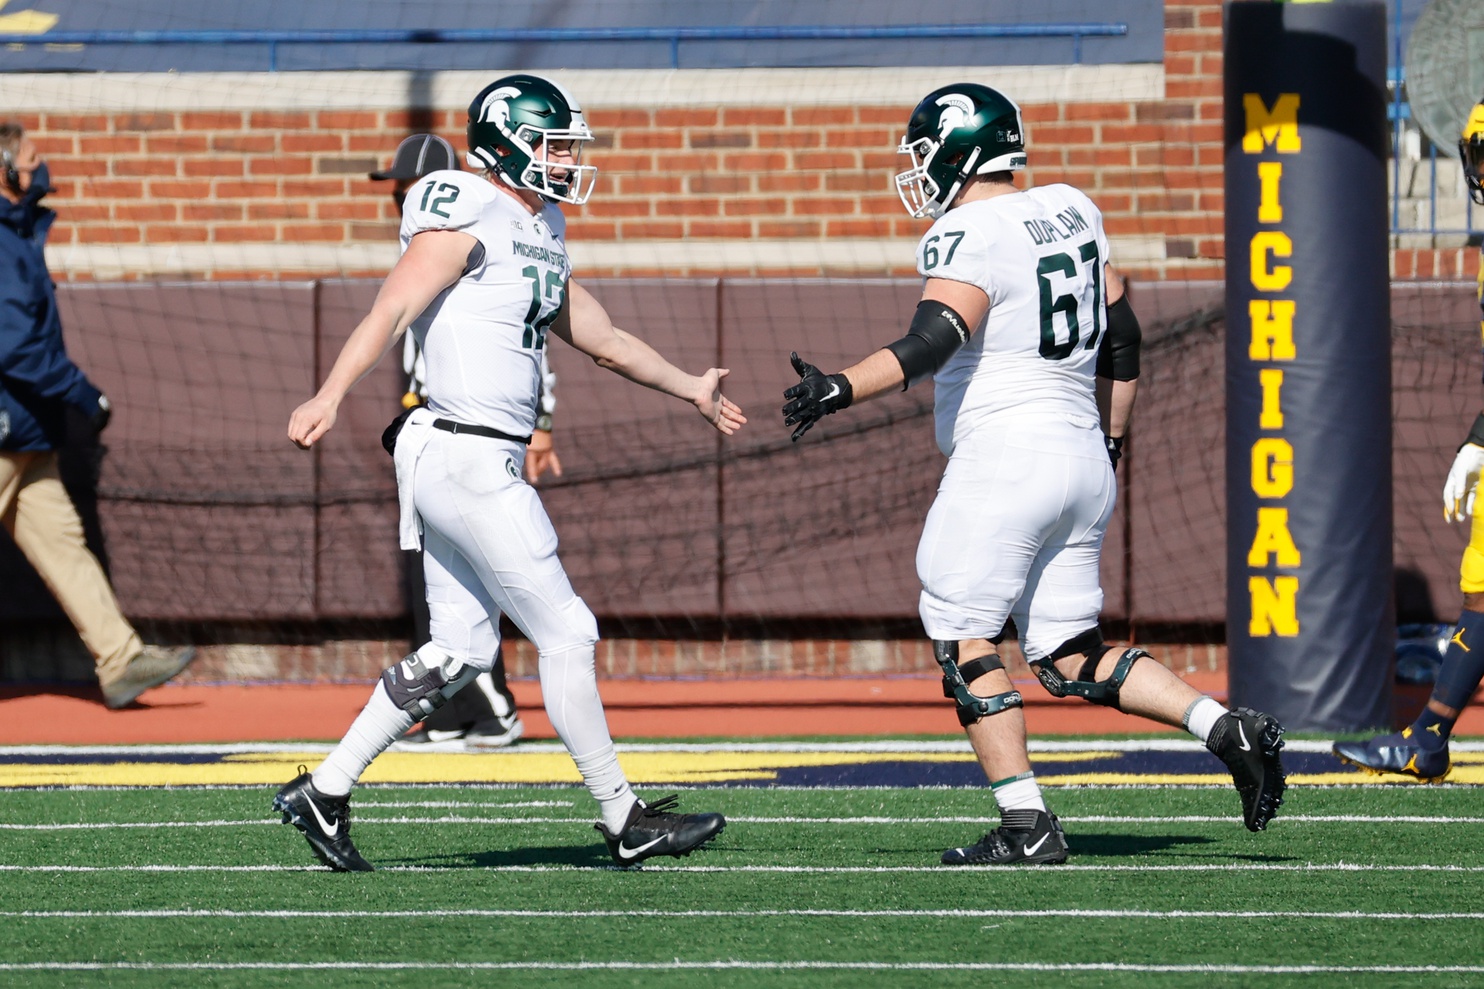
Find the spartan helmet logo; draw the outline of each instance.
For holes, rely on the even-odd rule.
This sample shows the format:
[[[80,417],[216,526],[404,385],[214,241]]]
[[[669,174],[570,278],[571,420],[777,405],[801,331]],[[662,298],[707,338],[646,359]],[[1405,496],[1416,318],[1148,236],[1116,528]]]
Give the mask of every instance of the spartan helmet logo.
[[[486,98],[480,109],[480,121],[497,124],[502,130],[508,130],[507,124],[510,114],[509,106],[507,99],[521,95],[520,91],[513,87],[502,87],[490,93]]]
[[[949,93],[937,99],[936,104],[943,108],[939,118],[939,138],[944,141],[951,131],[967,123],[974,110],[972,101],[966,96],[954,93]]]

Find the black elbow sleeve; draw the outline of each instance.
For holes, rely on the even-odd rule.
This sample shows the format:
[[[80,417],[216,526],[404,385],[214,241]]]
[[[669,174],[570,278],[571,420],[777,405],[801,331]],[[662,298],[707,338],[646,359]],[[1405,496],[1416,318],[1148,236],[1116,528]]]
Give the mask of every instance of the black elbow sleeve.
[[[933,300],[924,300],[919,303],[907,335],[885,347],[897,357],[904,374],[904,390],[934,375],[968,339],[971,331],[963,317],[949,306]]]
[[[1107,330],[1099,348],[1096,369],[1097,376],[1120,381],[1129,381],[1139,378],[1142,332],[1139,322],[1125,295],[1107,308]]]

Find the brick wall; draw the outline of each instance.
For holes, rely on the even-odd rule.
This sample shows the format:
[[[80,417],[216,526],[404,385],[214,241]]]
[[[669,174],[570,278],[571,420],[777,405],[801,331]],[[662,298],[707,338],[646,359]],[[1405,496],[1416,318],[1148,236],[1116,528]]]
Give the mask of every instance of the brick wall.
[[[967,74],[995,84],[1023,102],[1031,148],[1029,183],[1072,182],[1101,202],[1120,264],[1145,278],[1213,278],[1221,272],[1221,6],[1212,0],[1168,0],[1165,65],[963,69],[935,75],[919,70],[737,70],[694,83],[695,73],[668,73],[665,85],[650,84],[645,73],[565,73],[562,80],[583,99],[598,139],[589,154],[602,173],[591,204],[569,212],[578,271],[592,275],[910,273],[914,243],[926,224],[905,216],[891,180],[903,163],[894,149],[910,107],[927,89]],[[461,145],[466,99],[487,79],[484,73],[450,73],[415,96],[372,73],[299,73],[265,77],[0,77],[0,97],[33,133],[54,168],[61,216],[54,235],[59,276],[69,279],[186,277],[232,279],[380,273],[393,258],[394,215],[385,187],[366,179],[408,131],[430,129]],[[260,106],[244,105],[245,94],[260,91]]]
[[[569,212],[576,270],[590,276],[909,274],[914,243],[926,224],[908,218],[894,195],[892,176],[903,165],[894,148],[912,102],[939,83],[966,76],[982,79],[1021,99],[1030,142],[1029,183],[1071,182],[1100,202],[1119,266],[1144,279],[1209,279],[1223,276],[1222,6],[1214,0],[1167,0],[1164,65],[951,70],[741,70],[706,73],[570,72],[560,76],[582,98],[598,138],[588,156],[602,171],[593,201]],[[68,280],[161,278],[258,279],[381,274],[394,259],[395,216],[385,186],[365,178],[411,130],[434,130],[461,146],[466,98],[487,80],[488,73],[444,73],[431,85],[387,84],[394,73],[287,73],[255,76],[0,76],[0,98],[33,133],[54,167],[60,220],[53,234],[57,275]],[[1394,250],[1394,273],[1401,278],[1470,277],[1475,267],[1472,251],[1450,243]]]

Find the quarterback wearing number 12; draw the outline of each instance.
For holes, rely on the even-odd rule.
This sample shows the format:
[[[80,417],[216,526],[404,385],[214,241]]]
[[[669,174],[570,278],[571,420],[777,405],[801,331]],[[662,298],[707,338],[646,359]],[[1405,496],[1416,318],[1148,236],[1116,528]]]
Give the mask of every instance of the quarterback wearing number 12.
[[[407,190],[400,236],[403,253],[381,288],[370,312],[353,331],[320,391],[291,415],[288,438],[307,450],[333,426],[341,399],[410,326],[425,357],[429,402],[406,413],[382,439],[395,458],[403,549],[423,549],[432,641],[386,671],[342,741],[313,773],[303,772],[276,794],[273,807],[302,832],[321,861],[340,872],[372,869],[349,839],[349,792],[371,760],[489,666],[498,648],[498,617],[506,614],[537,648],[543,699],[553,725],[600,807],[599,829],[615,862],[629,866],[655,855],[683,856],[718,835],[725,823],[720,814],[676,814],[673,797],[648,805],[633,794],[618,762],[595,684],[596,619],[571,587],[557,554],[557,535],[521,467],[538,412],[542,355],[549,331],[613,372],[693,404],[711,426],[729,435],[746,422],[739,408],[719,392],[725,368],[690,376],[611,321],[602,306],[571,278],[560,203],[582,204],[590,194],[597,169],[579,160],[591,134],[575,98],[550,80],[525,74],[499,78],[477,94],[469,108],[467,164],[476,171],[434,170]]]
[[[1109,246],[1098,207],[1075,187],[1054,184],[1021,191],[1013,181],[1027,161],[1020,107],[986,85],[964,83],[937,89],[916,105],[899,149],[912,164],[895,178],[898,192],[911,215],[936,219],[916,252],[925,290],[906,335],[842,372],[828,375],[793,354],[800,381],[785,392],[784,417],[796,440],[825,414],[933,378],[937,443],[949,461],[919,544],[920,615],[942,670],[945,696],[953,700],[1001,810],[1001,825],[973,845],[944,851],[944,864],[1052,864],[1066,861],[1070,847],[1056,817],[1048,811],[1028,761],[1022,701],[996,652],[1012,617],[1027,661],[1046,690],[1186,728],[1227,764],[1239,792],[1247,828],[1261,831],[1279,808],[1286,783],[1279,756],[1283,731],[1273,717],[1246,709],[1229,710],[1193,689],[1141,650],[1109,648],[1100,633],[1099,554],[1116,495],[1115,472],[1139,374],[1140,328],[1109,261]],[[1101,413],[1096,378],[1106,381]]]

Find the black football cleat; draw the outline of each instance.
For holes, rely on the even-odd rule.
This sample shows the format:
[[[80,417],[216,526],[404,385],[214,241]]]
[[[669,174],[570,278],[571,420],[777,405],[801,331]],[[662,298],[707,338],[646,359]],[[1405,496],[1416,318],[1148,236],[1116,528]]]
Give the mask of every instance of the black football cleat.
[[[987,833],[975,845],[949,849],[942,854],[941,862],[946,865],[1062,864],[1067,860],[1069,851],[1065,835],[1055,815],[1050,812],[1028,808],[1002,811],[1001,827]]]
[[[1410,776],[1424,783],[1441,782],[1451,770],[1451,759],[1446,745],[1436,750],[1428,750],[1415,742],[1413,728],[1409,726],[1400,732],[1377,737],[1364,742],[1336,742],[1333,747],[1333,753],[1343,761],[1373,773],[1392,773]]]
[[[1207,748],[1227,765],[1240,796],[1246,829],[1255,832],[1262,831],[1277,813],[1286,789],[1286,778],[1280,758],[1284,730],[1274,717],[1246,708],[1235,708],[1219,718],[1206,743]]]
[[[283,823],[292,824],[304,834],[318,859],[336,872],[373,872],[373,866],[362,857],[349,838],[350,820],[349,796],[335,797],[324,794],[315,788],[311,775],[301,766],[301,773],[275,795],[272,807],[283,814]]]
[[[672,794],[651,805],[637,799],[621,832],[615,836],[601,821],[594,826],[602,834],[613,860],[621,866],[631,866],[657,855],[683,857],[715,838],[725,827],[725,818],[719,813],[683,814],[672,813],[678,802],[678,797]]]

